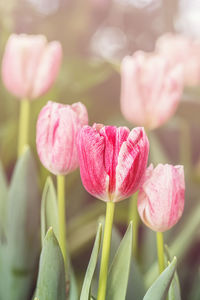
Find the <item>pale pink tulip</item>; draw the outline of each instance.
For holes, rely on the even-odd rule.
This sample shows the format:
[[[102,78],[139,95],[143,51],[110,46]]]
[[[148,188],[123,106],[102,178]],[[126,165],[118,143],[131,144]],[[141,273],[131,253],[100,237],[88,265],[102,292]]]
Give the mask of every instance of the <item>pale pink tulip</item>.
[[[182,69],[180,66],[170,67],[168,61],[162,56],[154,54],[149,54],[139,51],[132,56],[128,56],[123,59],[121,66],[121,109],[124,116],[127,120],[136,125],[143,126],[148,129],[153,129],[160,126],[168,120],[174,113],[177,107],[181,97],[183,87],[182,80]]]
[[[12,34],[8,39],[2,63],[2,79],[7,89],[16,96],[21,99],[25,98],[30,100],[37,98],[47,92],[54,82],[57,76],[60,67],[62,55],[62,49],[61,44],[57,41],[55,41],[48,43],[45,36],[41,35]]]
[[[75,103],[71,105],[65,105],[49,101],[46,106],[44,106],[39,115],[37,123],[36,140],[37,151],[40,159],[43,165],[51,172],[56,175],[64,175],[70,173],[78,167],[78,158],[76,141],[78,132],[82,126],[88,124],[88,118],[87,111],[85,107],[82,103]]]
[[[157,40],[156,47],[156,51],[168,59],[172,67],[177,64],[181,64],[183,68],[184,81],[185,85],[191,86],[200,85],[200,41],[178,34],[167,33],[162,36]]]
[[[144,223],[153,230],[158,232],[162,232],[168,230],[177,223],[182,215],[184,207],[184,196],[185,188],[184,175],[184,171],[183,166],[179,166],[165,165],[160,164],[154,169],[152,164],[147,169],[144,177],[144,181],[138,195],[138,211],[141,218]]]
[[[78,137],[78,149],[80,168],[80,172],[83,185],[88,192],[94,196],[104,201],[109,201],[118,202],[128,197],[136,191],[140,187],[141,180],[146,168],[148,158],[149,146],[148,139],[143,129],[144,128],[136,128],[131,131],[126,127],[104,126],[100,124],[95,124],[93,127],[85,126],[80,130]]]

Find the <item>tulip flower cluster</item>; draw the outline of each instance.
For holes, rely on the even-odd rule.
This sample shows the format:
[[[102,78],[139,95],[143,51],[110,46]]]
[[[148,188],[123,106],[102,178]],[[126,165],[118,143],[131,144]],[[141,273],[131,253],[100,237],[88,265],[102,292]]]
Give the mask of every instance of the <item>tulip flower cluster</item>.
[[[72,280],[67,275],[71,270],[67,242],[67,229],[65,211],[65,177],[80,166],[80,175],[84,188],[93,196],[105,202],[106,212],[98,285],[97,300],[103,300],[108,299],[111,279],[109,277],[113,270],[108,273],[109,258],[111,243],[112,227],[114,220],[114,210],[117,203],[130,197],[134,194],[137,195],[136,208],[133,231],[137,231],[136,217],[138,213],[145,226],[157,232],[158,256],[161,273],[166,268],[165,264],[162,233],[170,229],[178,222],[182,215],[184,207],[184,195],[185,191],[184,168],[180,165],[159,164],[154,168],[152,163],[148,168],[149,152],[149,141],[144,129],[152,130],[164,124],[175,112],[180,101],[187,69],[187,75],[191,69],[191,65],[184,68],[181,63],[174,63],[164,56],[160,53],[149,54],[139,51],[124,58],[121,65],[121,109],[123,114],[128,121],[141,127],[130,129],[126,127],[106,126],[100,124],[88,125],[88,113],[84,104],[80,102],[71,105],[48,101],[39,113],[36,128],[36,146],[38,155],[41,162],[48,171],[57,176],[57,202],[53,206],[56,211],[53,219],[51,210],[49,220],[42,220],[42,226],[57,226],[58,233],[52,243],[57,247],[54,253],[59,253],[59,260],[64,277],[63,283],[65,287],[65,275],[67,280]],[[22,99],[32,100],[39,97],[49,90],[56,78],[59,70],[62,54],[62,48],[59,42],[47,43],[45,36],[11,35],[7,43],[2,64],[2,79],[7,89],[16,96]],[[99,233],[99,242],[95,242],[94,250],[89,268],[97,261],[101,238]],[[39,289],[40,282],[46,282],[39,272],[36,294],[38,300],[48,299],[48,294],[41,298],[37,295],[43,287]],[[120,249],[130,249],[130,260],[132,253],[132,231],[131,231],[126,247]],[[89,299],[91,286],[82,290],[83,295],[87,289],[89,293],[80,300]],[[40,273],[45,260],[42,251],[40,263]],[[170,286],[175,270],[175,266],[172,273],[166,286]],[[128,283],[130,261],[126,265]],[[66,288],[59,300],[66,299]],[[27,142],[27,138],[22,138],[21,148]],[[62,277],[59,272],[59,276],[52,281],[62,281]],[[163,42],[161,38],[157,45],[160,50]],[[44,219],[49,208],[42,212]],[[55,195],[54,193],[48,204],[54,201]],[[22,123],[21,132],[28,124]],[[51,228],[46,237],[46,242],[51,234]],[[166,299],[166,291],[164,291],[162,299]],[[86,280],[88,284],[89,276],[86,272]],[[121,300],[126,298],[126,289],[123,296]],[[137,244],[135,233],[133,242]],[[88,273],[92,274],[93,270],[89,269]],[[42,207],[46,205],[43,199]],[[22,118],[27,115],[23,113]]]

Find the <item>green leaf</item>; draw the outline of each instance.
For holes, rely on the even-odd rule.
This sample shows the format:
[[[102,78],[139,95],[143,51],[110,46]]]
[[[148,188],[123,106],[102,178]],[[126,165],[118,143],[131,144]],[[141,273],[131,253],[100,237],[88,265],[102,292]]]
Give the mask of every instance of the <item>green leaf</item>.
[[[52,227],[48,231],[44,240],[43,246],[40,258],[39,271],[37,283],[36,293],[36,297],[40,300],[66,300],[66,288],[65,277],[64,262],[60,247],[54,233]]]
[[[175,273],[177,261],[176,257],[175,256],[173,260],[170,264],[160,275],[157,279],[149,289],[143,299],[144,300],[165,300],[167,296],[169,288]]]
[[[39,245],[39,241],[38,237],[39,233],[39,215],[40,207],[38,183],[36,167],[33,157],[29,149],[28,148],[18,161],[12,179],[9,191],[8,208],[7,237],[12,268],[20,272],[34,267],[35,262],[34,259],[38,255]]]
[[[174,277],[170,286],[168,297],[169,300],[181,300],[180,286],[179,279],[177,273],[176,274],[175,272]]]
[[[129,279],[127,288],[126,299],[127,300],[138,300],[143,298],[145,294],[145,288],[143,278],[139,267],[137,262],[132,257],[131,261]]]
[[[0,163],[0,240],[4,239],[5,231],[6,213],[6,209],[8,193],[8,189],[6,177],[1,162]]]
[[[32,282],[34,278],[36,269],[40,245],[39,240],[39,225],[40,201],[38,186],[38,181],[36,167],[33,157],[29,149],[27,149],[17,162],[11,182],[8,195],[6,227],[6,243],[1,247],[2,255],[2,264],[0,272],[1,281],[0,282],[0,299],[12,300],[27,299],[28,296],[32,287]]]
[[[175,272],[174,277],[170,286],[169,292],[168,295],[168,300],[181,300],[181,295],[179,279],[177,273],[178,272]],[[172,259],[170,254],[169,249],[167,245],[165,245],[165,254],[167,258],[168,261],[171,261]]]
[[[131,261],[132,249],[132,222],[131,222],[128,228],[126,233],[123,238],[121,242],[117,252],[110,267],[109,273],[108,275],[107,292],[106,299],[111,300],[123,300],[126,298],[126,294],[129,276],[130,265]]]
[[[90,298],[90,294],[91,284],[95,270],[98,258],[101,243],[102,225],[100,222],[99,224],[96,236],[95,241],[90,259],[87,270],[85,276],[83,284],[81,293],[80,300],[89,300]]]
[[[142,299],[145,293],[145,288],[143,279],[138,265],[132,255],[131,259],[130,270],[128,285],[127,289],[126,300],[135,300]],[[120,244],[121,240],[121,235],[115,226],[113,226],[112,231],[111,247],[110,252],[110,262],[112,262],[114,258]],[[100,259],[98,259],[98,262],[97,267],[95,273],[95,278],[93,279],[92,288],[92,295],[97,297],[98,283],[98,276],[100,264]],[[104,223],[104,218],[100,218],[102,223],[103,225]]]
[[[51,177],[48,177],[43,191],[41,206],[41,233],[42,243],[43,243],[44,238],[49,227],[52,227],[57,238],[58,240],[58,213],[57,198],[55,188],[52,180]]]
[[[135,300],[142,299],[145,293],[145,288],[143,278],[139,267],[137,262],[132,255],[131,258],[130,271],[128,283],[126,296],[126,300]],[[110,256],[113,261],[114,256],[121,241],[121,236],[119,232],[115,226],[113,228],[112,235],[111,250],[111,254]]]
[[[51,226],[58,241],[58,235],[59,231],[58,224],[58,214],[57,197],[55,188],[52,180],[49,176],[46,181],[45,186],[43,192],[41,206],[41,231],[42,245],[44,240],[46,233]],[[70,268],[69,273],[68,271],[65,277],[70,278],[69,299],[73,300],[78,299],[78,294],[74,272],[71,265],[70,264],[70,257],[68,257],[69,267]]]

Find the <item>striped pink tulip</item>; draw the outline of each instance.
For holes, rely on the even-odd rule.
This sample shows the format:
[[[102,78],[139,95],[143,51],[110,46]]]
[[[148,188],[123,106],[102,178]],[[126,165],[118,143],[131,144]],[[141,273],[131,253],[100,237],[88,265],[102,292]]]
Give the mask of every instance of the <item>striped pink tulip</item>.
[[[6,87],[11,93],[20,98],[33,99],[37,98],[47,92],[54,82],[57,76],[60,67],[62,55],[62,48],[59,42],[55,41],[48,43],[45,36],[41,35],[12,34],[8,39],[2,63],[2,79]]]
[[[44,106],[39,115],[37,123],[36,137],[36,141],[37,151],[40,159],[43,165],[51,172],[56,175],[64,175],[70,173],[78,167],[78,157],[76,141],[78,132],[82,126],[88,123],[88,118],[87,111],[85,107],[82,103],[75,103],[71,105],[65,105],[49,101],[46,106]]]
[[[154,169],[152,163],[147,169],[144,178],[144,182],[139,192],[138,197],[138,211],[141,218],[144,223],[153,230],[159,232],[163,232],[169,229],[177,223],[182,215],[184,207],[184,196],[185,188],[184,175],[184,171],[183,166],[179,166],[165,165],[160,164]]]
[[[148,129],[153,129],[158,127],[165,123],[174,113],[179,103],[181,96],[183,87],[182,78],[182,70],[181,66],[176,66],[172,68],[168,62],[163,56],[154,54],[149,54],[139,51],[132,56],[128,56],[123,59],[121,66],[121,108],[123,116],[130,122],[139,126],[143,126]]]
[[[157,39],[156,47],[156,51],[168,59],[172,67],[177,64],[181,64],[183,68],[184,81],[185,85],[191,86],[200,85],[200,41],[191,38],[183,35],[179,34],[166,33]]]
[[[124,127],[104,126],[96,123],[93,127],[85,126],[80,130],[78,137],[78,149],[80,168],[80,172],[83,185],[88,192],[94,196],[104,201],[109,201],[118,202],[128,197],[136,191],[140,187],[141,180],[146,168],[149,150],[149,142],[143,128],[136,128],[130,131],[128,128]]]

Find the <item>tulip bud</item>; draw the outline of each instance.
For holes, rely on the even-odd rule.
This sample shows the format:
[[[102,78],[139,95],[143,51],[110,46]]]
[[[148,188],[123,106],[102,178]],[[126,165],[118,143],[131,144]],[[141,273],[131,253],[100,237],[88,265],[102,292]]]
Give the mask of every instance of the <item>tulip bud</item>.
[[[176,66],[171,68],[167,60],[163,57],[159,55],[153,54],[150,55],[141,51],[137,51],[133,56],[128,56],[123,59],[121,66],[121,109],[124,116],[127,120],[136,125],[143,126],[148,129],[153,129],[165,123],[174,113],[180,100],[183,87],[182,80],[182,70],[181,66]]]
[[[47,92],[54,82],[57,76],[60,66],[62,55],[62,48],[59,42],[55,41],[48,43],[45,36],[39,35],[33,35],[19,34],[21,35],[12,34],[8,39],[2,63],[2,78],[6,87],[11,93],[20,98],[33,99],[38,97]]]
[[[149,146],[148,139],[143,128],[136,128],[131,131],[125,127],[104,126],[96,123],[93,127],[85,126],[80,130],[78,137],[78,151],[81,177],[83,185],[88,192],[94,196],[104,201],[109,201],[118,202],[128,197],[132,194],[139,188],[141,180],[146,168],[148,158]]]
[[[78,167],[78,158],[76,142],[77,134],[82,126],[88,123],[88,118],[87,111],[85,107],[82,103],[75,103],[72,105],[65,105],[49,101],[46,106],[44,106],[39,115],[37,123],[36,137],[36,141],[37,151],[40,159],[43,165],[51,172],[56,175],[64,175],[70,173]]]
[[[153,230],[159,232],[163,232],[169,229],[176,224],[182,215],[184,207],[184,196],[185,188],[184,175],[184,171],[183,166],[179,166],[165,165],[159,164],[154,170],[152,163],[147,169],[144,177],[144,181],[139,191],[138,198],[138,211],[141,218],[144,223]]]
[[[178,64],[181,64],[183,68],[184,82],[186,85],[191,86],[200,85],[200,59],[199,55],[200,51],[200,41],[190,38],[180,34],[173,34],[168,33],[163,35],[157,40],[156,47],[156,51],[168,59],[170,63],[173,67]]]

